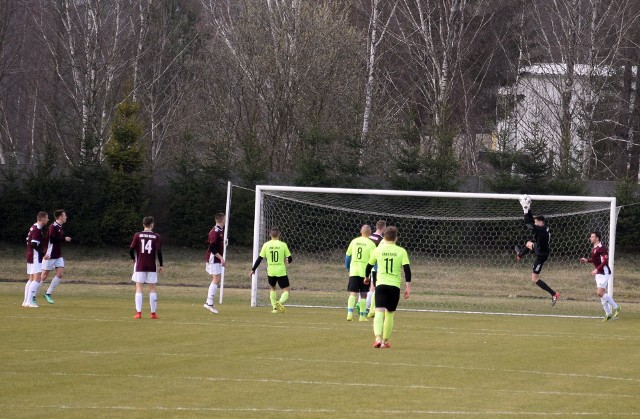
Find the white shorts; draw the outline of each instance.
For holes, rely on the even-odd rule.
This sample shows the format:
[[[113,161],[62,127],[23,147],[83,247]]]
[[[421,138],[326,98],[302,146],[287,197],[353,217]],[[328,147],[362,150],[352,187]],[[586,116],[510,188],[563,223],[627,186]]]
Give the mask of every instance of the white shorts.
[[[40,273],[42,272],[42,263],[38,263],[27,263],[27,273],[28,275]]]
[[[157,282],[157,272],[134,272],[132,276],[132,281],[137,283],[141,283],[156,284]]]
[[[602,288],[607,289],[608,287],[608,283],[611,276],[610,274],[596,274],[595,277],[596,285],[598,288]]]
[[[45,260],[47,261],[43,261],[43,269],[47,271],[51,271],[55,268],[64,268],[64,260],[61,256],[60,258]]]
[[[221,263],[206,263],[206,272],[212,275],[220,275],[222,272],[222,267]]]

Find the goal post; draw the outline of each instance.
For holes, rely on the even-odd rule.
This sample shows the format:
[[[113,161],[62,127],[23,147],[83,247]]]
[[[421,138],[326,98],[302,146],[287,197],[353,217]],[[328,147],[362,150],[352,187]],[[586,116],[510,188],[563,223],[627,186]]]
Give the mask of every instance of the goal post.
[[[227,189],[225,211],[225,226],[224,230],[223,239],[224,246],[222,255],[225,262],[227,257],[228,237],[228,233],[230,224],[229,222],[231,201],[232,197],[232,185],[231,181],[227,181]],[[223,266],[222,268],[220,285],[219,290],[219,303],[222,304],[223,302],[224,291],[225,277],[225,267]]]
[[[579,258],[589,256],[590,245],[587,239],[589,231],[600,231],[607,246],[612,271],[615,257],[616,197],[531,195],[533,212],[542,214],[547,218],[551,231],[551,255],[542,272],[541,278],[563,295],[563,300],[554,308],[541,299],[549,297],[531,282],[532,256],[517,263],[513,248],[531,238],[533,234],[524,226],[522,210],[518,200],[522,195],[510,194],[410,191],[257,185],[255,194],[253,245],[253,261],[257,257],[271,227],[277,224],[293,255],[293,262],[288,268],[291,285],[290,305],[340,307],[346,304],[347,273],[344,267],[344,255],[349,241],[358,235],[362,224],[374,225],[380,218],[399,228],[399,244],[407,249],[414,274],[411,299],[401,302],[399,309],[446,311],[498,312],[542,314],[587,315],[599,313],[593,296],[593,282],[589,268],[579,263]],[[264,262],[251,280],[251,306],[265,304],[268,287]],[[609,293],[613,294],[613,279],[609,284]]]

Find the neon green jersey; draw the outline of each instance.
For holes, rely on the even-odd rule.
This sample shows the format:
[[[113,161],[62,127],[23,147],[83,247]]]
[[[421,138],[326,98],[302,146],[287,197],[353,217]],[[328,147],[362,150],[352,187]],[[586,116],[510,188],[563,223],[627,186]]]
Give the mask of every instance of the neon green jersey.
[[[351,257],[349,273],[350,276],[365,277],[367,263],[370,257],[371,253],[376,247],[375,243],[367,237],[359,237],[352,240],[347,250],[346,255]]]
[[[267,261],[267,275],[277,277],[287,275],[285,261],[291,254],[287,245],[287,244],[277,239],[273,239],[263,244],[261,251],[259,255],[261,257]]]
[[[388,242],[377,247],[372,253],[368,263],[372,265],[378,264],[377,278],[376,285],[387,285],[394,286],[401,288],[403,265],[410,265],[408,255],[405,249],[393,243]]]

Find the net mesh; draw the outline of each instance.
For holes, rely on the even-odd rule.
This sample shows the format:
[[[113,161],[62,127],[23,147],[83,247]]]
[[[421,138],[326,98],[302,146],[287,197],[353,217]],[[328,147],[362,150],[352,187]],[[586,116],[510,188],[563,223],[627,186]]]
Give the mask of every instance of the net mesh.
[[[610,203],[603,202],[537,200],[532,203],[533,214],[544,214],[551,229],[551,254],[542,271],[541,278],[562,295],[560,303],[551,308],[549,294],[532,283],[530,277],[535,255],[527,255],[521,262],[515,259],[514,245],[522,245],[533,236],[523,223],[523,212],[517,199],[454,198],[284,191],[264,191],[259,223],[260,245],[267,239],[270,226],[278,226],[282,233],[281,239],[289,245],[295,261],[287,268],[291,284],[290,305],[346,307],[348,274],[344,265],[345,251],[350,241],[358,236],[362,224],[369,224],[375,232],[375,223],[381,219],[399,229],[398,244],[407,249],[411,262],[413,277],[411,298],[400,302],[399,309],[570,315],[600,315],[594,295],[594,284],[589,267],[579,263],[579,257],[588,257],[590,248],[587,236],[590,231],[600,231],[605,245],[609,239]],[[261,266],[258,285],[258,304],[268,304],[268,288],[265,267]]]

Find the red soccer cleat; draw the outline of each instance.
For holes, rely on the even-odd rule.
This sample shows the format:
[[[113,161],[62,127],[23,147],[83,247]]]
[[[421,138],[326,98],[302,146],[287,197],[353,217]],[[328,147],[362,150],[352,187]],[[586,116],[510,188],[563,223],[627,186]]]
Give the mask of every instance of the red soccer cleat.
[[[380,338],[376,338],[374,341],[373,346],[375,348],[380,348],[382,344],[382,340]]]
[[[557,293],[557,291],[554,296],[552,296],[551,306],[555,306],[557,302],[560,297],[560,293]]]
[[[150,318],[153,319],[158,319],[158,317],[155,312],[153,313],[151,313]]]
[[[143,316],[141,316],[141,312],[137,312],[134,316],[133,318],[135,319],[139,319]]]
[[[389,341],[387,340],[382,342],[380,348],[391,348],[391,345]]]

